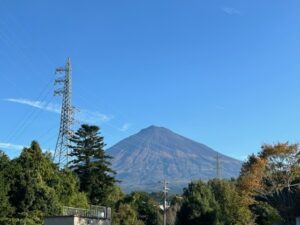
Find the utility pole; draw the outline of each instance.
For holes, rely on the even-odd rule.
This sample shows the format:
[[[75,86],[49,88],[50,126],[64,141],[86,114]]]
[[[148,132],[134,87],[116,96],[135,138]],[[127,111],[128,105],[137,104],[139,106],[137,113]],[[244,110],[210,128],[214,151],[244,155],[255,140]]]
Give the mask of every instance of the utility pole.
[[[217,179],[221,179],[221,174],[220,173],[221,169],[220,164],[220,157],[218,152],[215,158],[216,158],[216,177]]]
[[[54,156],[54,162],[58,163],[59,166],[62,167],[66,166],[68,163],[68,156],[71,150],[69,146],[70,144],[70,138],[72,134],[73,115],[72,96],[72,71],[70,58],[68,56],[67,61],[65,66],[57,68],[55,72],[59,75],[57,79],[55,79],[55,85],[59,85],[57,89],[54,91],[54,95],[58,95],[62,96],[62,100],[61,113],[59,133],[56,145]]]
[[[166,214],[168,206],[167,203],[167,196],[169,188],[166,186],[169,184],[165,179],[163,182],[163,193],[164,197],[163,208],[163,225],[164,225],[168,224],[166,223],[167,221]]]

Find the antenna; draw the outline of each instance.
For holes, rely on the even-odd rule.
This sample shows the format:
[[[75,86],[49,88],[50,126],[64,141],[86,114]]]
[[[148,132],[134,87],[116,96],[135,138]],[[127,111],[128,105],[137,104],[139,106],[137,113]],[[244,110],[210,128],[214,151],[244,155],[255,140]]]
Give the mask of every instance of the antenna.
[[[62,167],[66,166],[68,163],[68,156],[71,150],[69,146],[70,144],[70,138],[72,134],[73,114],[73,107],[71,102],[72,90],[72,78],[71,80],[72,71],[70,58],[68,56],[67,61],[65,66],[57,68],[55,71],[58,77],[53,84],[58,85],[58,88],[54,91],[54,95],[58,95],[62,96],[62,100],[61,113],[59,133],[56,145],[54,156],[54,162],[58,163],[59,166]]]

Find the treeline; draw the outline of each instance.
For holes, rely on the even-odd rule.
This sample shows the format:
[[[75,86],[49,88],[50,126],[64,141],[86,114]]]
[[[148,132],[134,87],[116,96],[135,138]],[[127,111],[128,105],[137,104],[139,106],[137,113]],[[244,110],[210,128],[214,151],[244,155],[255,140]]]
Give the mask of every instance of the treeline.
[[[191,183],[185,188],[181,200],[173,203],[169,211],[170,218],[171,224],[175,225],[198,225],[202,224],[215,225],[252,225],[256,224],[261,225],[296,225],[296,217],[300,217],[300,160],[300,153],[298,144],[290,145],[287,143],[279,143],[274,145],[263,145],[260,152],[256,155],[249,156],[247,161],[243,164],[239,178],[228,181],[216,179],[206,182],[200,181]]]
[[[50,154],[42,152],[38,143],[34,141],[29,148],[24,148],[21,154],[18,158],[11,160],[3,153],[0,154],[0,225],[5,225],[22,224],[33,225],[42,224],[43,216],[59,214],[63,205],[68,205],[76,207],[88,207],[88,200],[86,194],[79,191],[79,187],[78,180],[74,173],[68,169],[60,170],[52,161]]]
[[[119,182],[115,178],[116,173],[111,168],[110,158],[103,149],[105,144],[97,126],[82,125],[71,139],[72,154],[69,155],[71,160],[66,168],[61,168],[52,161],[51,153],[43,153],[38,143],[34,140],[29,147],[23,149],[19,157],[10,160],[2,151],[0,155],[0,225],[42,225],[44,216],[59,215],[63,206],[86,208],[91,204],[112,207],[112,225],[162,225],[162,212],[159,208],[158,195],[141,192],[135,192],[125,195],[119,186]],[[300,215],[300,191],[298,183],[300,183],[299,146],[286,143],[274,145],[264,145],[258,155],[251,155],[243,165],[240,175],[237,179],[227,180],[214,179],[207,182],[201,181],[192,182],[183,190],[183,194],[170,197],[171,204],[167,211],[167,225],[255,225],[271,225],[275,224],[294,225],[296,217]]]
[[[42,225],[45,216],[57,215],[61,215],[63,206],[83,208],[88,208],[90,204],[111,207],[112,209],[112,220],[114,225],[135,225],[160,224],[161,220],[161,215],[155,201],[146,193],[138,192],[134,192],[128,195],[124,194],[118,185],[119,183],[115,178],[115,171],[111,170],[110,156],[106,155],[104,148],[105,144],[97,126],[82,125],[70,140],[72,144],[68,147],[74,149],[70,155],[70,162],[66,168],[61,168],[53,162],[51,153],[43,153],[38,143],[34,140],[29,147],[23,149],[19,157],[14,159],[10,159],[0,150],[0,225]]]

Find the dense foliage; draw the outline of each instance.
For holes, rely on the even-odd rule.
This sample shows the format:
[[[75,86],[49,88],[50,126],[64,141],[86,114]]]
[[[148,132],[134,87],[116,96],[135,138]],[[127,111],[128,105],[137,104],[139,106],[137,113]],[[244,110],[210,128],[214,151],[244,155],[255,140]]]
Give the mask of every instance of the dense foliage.
[[[236,185],[232,181],[228,181],[215,179],[208,182],[208,185],[212,192],[219,206],[220,212],[220,224],[227,225],[249,225],[253,223],[252,219],[252,215],[248,207],[242,204],[242,198],[237,191]]]
[[[219,216],[220,212],[219,207],[215,199],[211,190],[205,183],[200,181],[198,182],[193,182],[189,184],[188,188],[185,189],[183,195],[184,200],[180,211],[178,215],[178,224],[191,224],[189,225],[206,224],[216,225],[220,224],[219,222]]]
[[[238,182],[238,188],[241,194],[244,196],[245,204],[249,206],[257,217],[256,223],[264,225],[264,224],[281,223],[288,225],[295,225],[295,218],[300,215],[299,207],[300,199],[300,191],[299,187],[300,177],[300,173],[299,156],[300,152],[298,144],[290,145],[287,143],[279,143],[275,145],[263,145],[261,151],[256,155],[251,155],[248,160],[243,166],[241,172]]]
[[[61,210],[63,205],[67,205],[79,207],[86,207],[88,203],[85,193],[79,192],[77,178],[73,173],[67,170],[59,170],[57,166],[53,164],[49,154],[42,152],[37,142],[33,141],[29,148],[24,148],[20,156],[16,159],[10,160],[2,153],[0,155],[0,165],[1,169],[0,176],[0,200],[1,213],[0,224],[24,224],[31,225],[42,224],[44,215],[53,215],[58,214]]]
[[[133,192],[117,203],[116,210],[117,216],[115,222],[114,220],[113,224],[127,225],[131,224],[142,225],[157,225],[161,224],[162,219],[159,210],[157,202],[152,199],[148,193],[142,192]]]
[[[207,183],[199,182],[193,182],[184,190],[183,199],[177,218],[177,225],[190,224],[237,224],[245,224],[271,225],[275,224],[288,225],[295,225],[296,217],[300,217],[299,203],[300,205],[300,162],[299,158],[300,152],[298,144],[289,145],[288,143],[279,143],[274,145],[263,145],[261,151],[256,155],[251,155],[243,165],[240,176],[237,181],[213,180]]]
[[[196,225],[200,224],[219,225],[248,225],[252,224],[251,213],[249,209],[242,204],[242,199],[239,195],[233,183],[229,181],[215,179],[206,183],[199,181],[190,183],[188,188],[184,189],[182,206],[178,214],[177,224],[181,225],[186,224]]]
[[[103,149],[105,145],[103,139],[99,132],[99,127],[83,124],[71,139],[72,145],[70,146],[73,150],[70,155],[71,159],[69,166],[77,175],[79,179],[80,183],[80,191],[85,192],[88,196],[91,204],[98,205],[105,204],[107,203],[106,198],[113,189],[116,182],[115,177],[114,179],[115,172],[111,169],[111,165],[110,161],[111,157],[107,155]]]

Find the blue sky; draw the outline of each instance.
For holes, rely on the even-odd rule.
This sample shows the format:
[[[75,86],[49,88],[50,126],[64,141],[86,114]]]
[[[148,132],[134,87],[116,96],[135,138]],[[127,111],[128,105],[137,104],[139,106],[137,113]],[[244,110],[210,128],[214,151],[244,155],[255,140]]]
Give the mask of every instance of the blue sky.
[[[0,146],[11,158],[20,154],[20,147],[29,144],[32,139],[37,139],[44,149],[54,149],[59,123],[59,115],[57,111],[61,98],[53,96],[54,69],[64,64],[68,55],[72,58],[73,70],[73,103],[81,112],[76,114],[78,120],[88,123],[94,123],[101,126],[106,143],[110,146],[125,137],[153,124],[166,127],[176,132],[207,145],[223,153],[243,160],[250,153],[259,151],[261,144],[281,141],[300,142],[300,2],[296,0],[176,0],[76,1],[30,0],[26,1],[2,0],[0,7],[0,106],[1,113]]]

